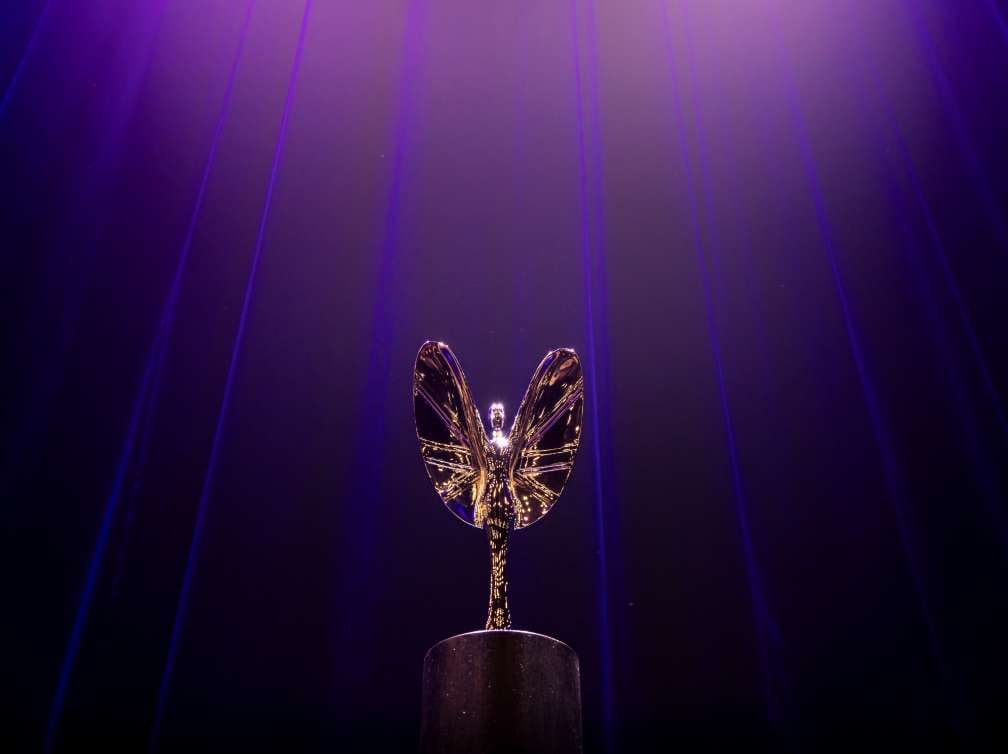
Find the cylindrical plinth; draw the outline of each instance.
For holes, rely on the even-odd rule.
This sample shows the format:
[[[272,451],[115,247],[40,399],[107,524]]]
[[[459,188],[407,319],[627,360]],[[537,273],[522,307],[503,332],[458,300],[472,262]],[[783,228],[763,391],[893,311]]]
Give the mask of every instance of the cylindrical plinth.
[[[543,635],[522,631],[492,630],[463,634],[441,641],[429,650],[424,660],[420,754],[515,754],[521,752],[536,752],[540,754],[582,754],[582,734],[579,665],[576,653],[564,643]]]

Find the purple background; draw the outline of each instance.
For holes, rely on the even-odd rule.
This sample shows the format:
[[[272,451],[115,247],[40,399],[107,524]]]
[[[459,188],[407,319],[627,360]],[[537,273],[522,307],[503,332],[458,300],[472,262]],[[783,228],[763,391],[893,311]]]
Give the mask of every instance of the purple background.
[[[585,360],[589,389],[582,451],[558,509],[513,540],[512,607],[517,626],[560,637],[580,653],[588,751],[705,750],[721,745],[788,751],[883,745],[974,748],[1004,730],[1008,429],[1000,396],[1008,395],[1008,8],[999,0],[433,2],[322,2],[215,0],[37,0],[6,5],[0,20],[0,276],[5,389],[0,484],[3,512],[4,750],[247,751],[409,750],[416,745],[421,657],[435,641],[482,625],[489,563],[482,535],[454,520],[438,501],[419,460],[408,400],[413,356],[423,339],[443,339],[458,353],[481,407],[502,399],[513,413],[534,367],[550,347],[574,345]]]

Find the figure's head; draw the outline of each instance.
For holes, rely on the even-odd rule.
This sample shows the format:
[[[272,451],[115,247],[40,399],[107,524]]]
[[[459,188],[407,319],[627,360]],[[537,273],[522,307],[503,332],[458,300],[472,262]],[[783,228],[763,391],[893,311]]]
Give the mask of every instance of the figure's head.
[[[504,407],[502,403],[494,403],[490,405],[489,413],[489,417],[492,430],[502,430],[505,417]]]

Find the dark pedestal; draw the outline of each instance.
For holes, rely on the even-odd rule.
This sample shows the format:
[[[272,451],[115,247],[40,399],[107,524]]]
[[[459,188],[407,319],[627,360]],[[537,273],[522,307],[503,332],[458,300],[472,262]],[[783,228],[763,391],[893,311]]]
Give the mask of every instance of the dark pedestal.
[[[526,752],[542,754],[582,754],[582,734],[579,665],[576,653],[565,644],[547,636],[523,631],[495,630],[463,634],[441,641],[429,650],[424,660],[420,754],[516,754]]]

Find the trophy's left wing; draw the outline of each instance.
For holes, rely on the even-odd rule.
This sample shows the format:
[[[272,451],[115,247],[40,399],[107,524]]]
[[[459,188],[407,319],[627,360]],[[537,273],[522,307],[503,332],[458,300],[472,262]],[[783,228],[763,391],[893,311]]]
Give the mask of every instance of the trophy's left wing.
[[[421,347],[416,360],[413,383],[414,418],[422,456],[428,475],[446,506],[457,516],[468,524],[475,526],[474,511],[486,484],[487,466],[485,451],[486,434],[478,411],[472,399],[468,385],[457,359],[447,345],[429,340]]]
[[[536,370],[514,421],[509,437],[513,451],[510,478],[516,508],[515,529],[529,526],[547,513],[560,495],[571,472],[579,444],[583,414],[583,376],[579,358],[572,349],[563,348],[549,352]]]

